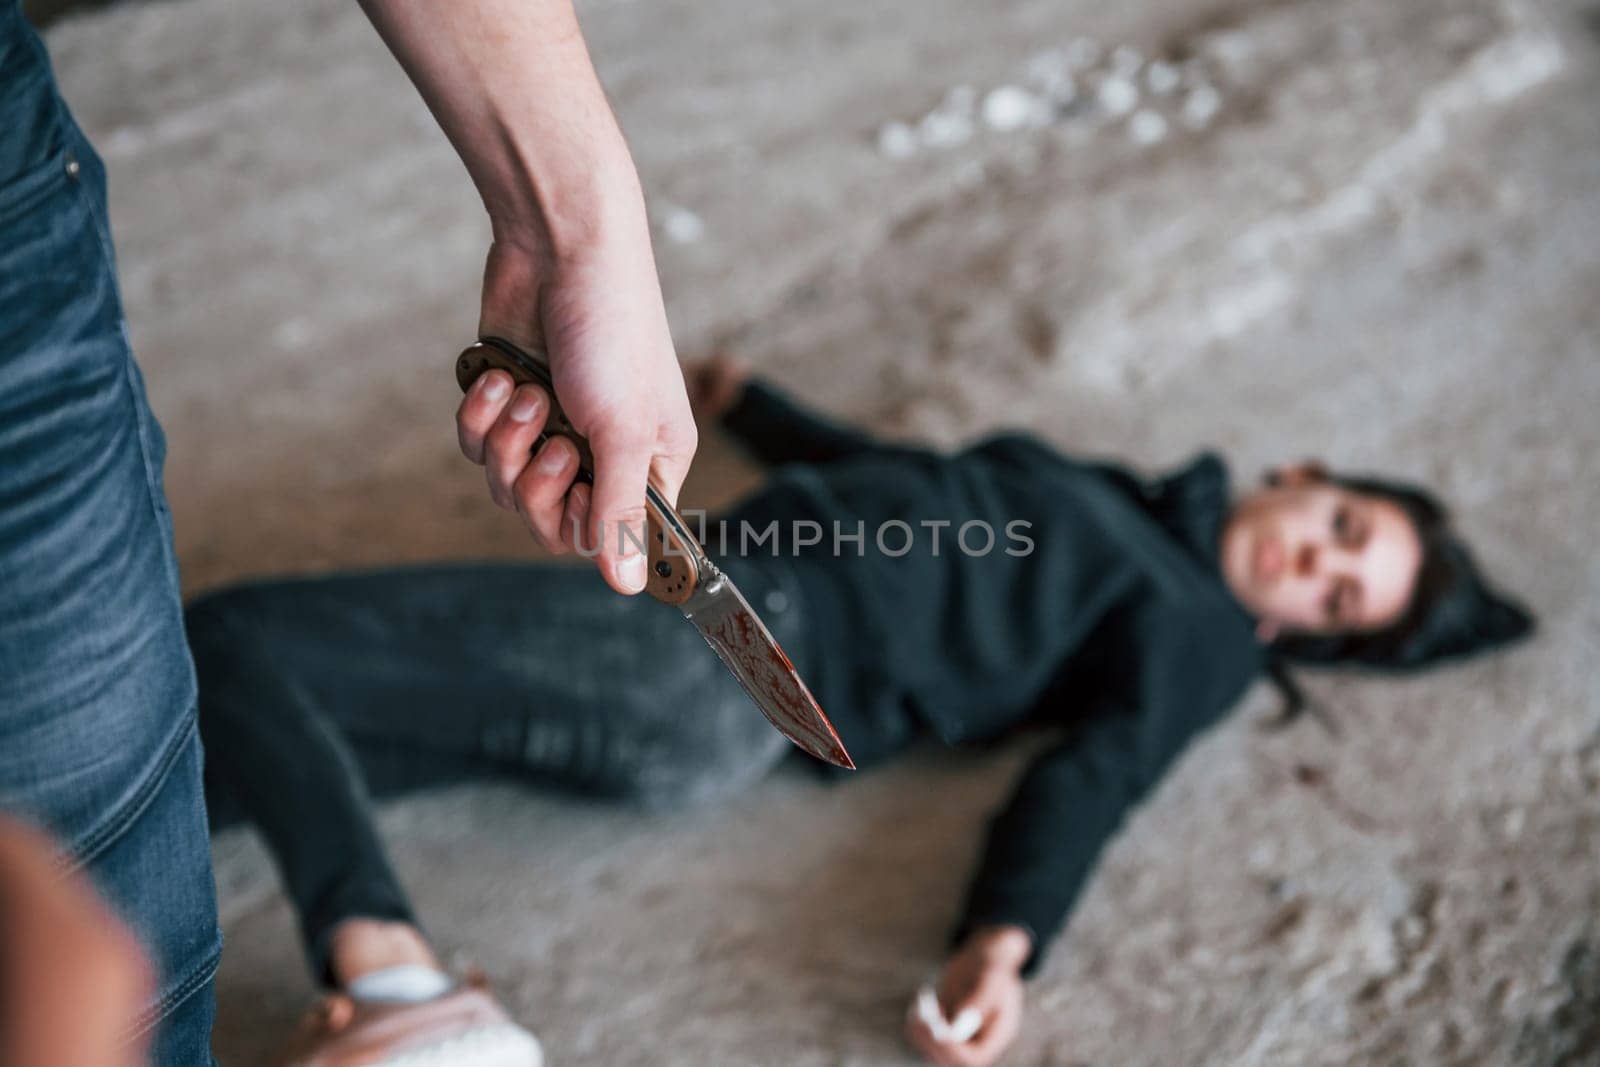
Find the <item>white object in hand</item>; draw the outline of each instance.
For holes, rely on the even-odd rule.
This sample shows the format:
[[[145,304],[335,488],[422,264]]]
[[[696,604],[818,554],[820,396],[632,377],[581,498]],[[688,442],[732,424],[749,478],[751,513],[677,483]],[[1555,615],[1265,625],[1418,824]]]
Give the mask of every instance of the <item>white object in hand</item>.
[[[953,1021],[946,1018],[932,986],[924,985],[919,990],[912,1009],[914,1016],[927,1027],[935,1041],[944,1044],[961,1044],[971,1039],[982,1026],[983,1019],[982,1012],[976,1008],[968,1008],[960,1012]]]

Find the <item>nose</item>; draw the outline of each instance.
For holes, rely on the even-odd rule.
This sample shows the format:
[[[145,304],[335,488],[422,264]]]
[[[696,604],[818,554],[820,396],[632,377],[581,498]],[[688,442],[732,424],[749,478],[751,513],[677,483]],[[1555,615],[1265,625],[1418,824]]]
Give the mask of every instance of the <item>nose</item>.
[[[1295,573],[1304,579],[1315,575],[1318,559],[1318,548],[1313,542],[1305,542],[1299,548],[1295,555],[1294,564]]]

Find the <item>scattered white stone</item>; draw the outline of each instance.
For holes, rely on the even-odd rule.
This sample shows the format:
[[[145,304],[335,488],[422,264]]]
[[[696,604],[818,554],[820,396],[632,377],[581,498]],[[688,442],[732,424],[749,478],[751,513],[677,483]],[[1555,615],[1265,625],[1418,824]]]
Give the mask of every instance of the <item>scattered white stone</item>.
[[[662,212],[662,228],[668,238],[677,244],[692,244],[701,239],[705,232],[705,224],[699,215],[685,208],[674,205],[665,205]]]
[[[917,133],[904,122],[892,121],[880,128],[877,137],[877,147],[880,154],[891,159],[904,159],[916,153],[918,146]]]
[[[1227,71],[1237,75],[1250,65],[1256,56],[1257,48],[1255,41],[1244,31],[1232,30],[1215,34],[1206,39],[1202,46],[1205,51],[1215,59],[1218,64]]]
[[[1065,55],[1071,69],[1077,71],[1085,71],[1098,64],[1103,55],[1103,49],[1099,42],[1092,38],[1084,37],[1075,39],[1066,46]]]
[[[1181,83],[1181,75],[1177,67],[1170,63],[1160,60],[1151,62],[1145,73],[1146,86],[1155,95],[1166,95],[1176,90]]]
[[[1013,86],[1001,86],[991,91],[985,96],[982,106],[982,120],[990,129],[1002,132],[1014,131],[1031,125],[1039,125],[1048,120],[1048,108],[1044,101],[1023,89]]]
[[[1195,130],[1205,129],[1216,116],[1222,105],[1221,95],[1213,86],[1201,84],[1192,88],[1185,98],[1182,107],[1182,112],[1185,123]]]
[[[1101,109],[1108,115],[1114,118],[1121,118],[1131,113],[1139,106],[1140,94],[1136,84],[1128,78],[1113,76],[1102,81],[1097,90],[1097,101]]]
[[[1124,45],[1118,47],[1112,52],[1109,65],[1112,72],[1126,78],[1132,78],[1143,66],[1145,61],[1143,55],[1136,49],[1130,46]]]
[[[1156,144],[1166,137],[1169,129],[1167,119],[1157,112],[1147,108],[1136,112],[1129,121],[1128,130],[1131,139],[1137,144],[1144,146]]]
[[[924,116],[917,126],[917,136],[924,147],[938,149],[955,147],[969,141],[974,131],[973,122],[968,116],[939,109]]]

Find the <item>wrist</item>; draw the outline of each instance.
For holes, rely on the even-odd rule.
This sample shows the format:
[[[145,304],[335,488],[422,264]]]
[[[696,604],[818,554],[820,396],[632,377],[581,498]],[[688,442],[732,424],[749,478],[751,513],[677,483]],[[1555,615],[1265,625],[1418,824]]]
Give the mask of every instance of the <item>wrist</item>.
[[[590,145],[584,153],[554,153],[544,158],[513,151],[506,162],[506,172],[480,183],[480,191],[496,242],[522,247],[556,261],[582,260],[619,245],[636,247],[640,236],[649,237],[642,190],[628,150],[617,132],[614,145]]]
[[[1025,927],[1009,924],[978,927],[968,937],[963,949],[975,951],[989,966],[1003,967],[1009,970],[1020,972],[1033,951],[1033,937]]]

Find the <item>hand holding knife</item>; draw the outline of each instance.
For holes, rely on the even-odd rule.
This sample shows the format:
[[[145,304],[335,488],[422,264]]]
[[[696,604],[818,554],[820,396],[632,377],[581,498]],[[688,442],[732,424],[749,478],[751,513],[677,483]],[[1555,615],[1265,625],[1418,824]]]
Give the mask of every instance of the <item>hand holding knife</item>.
[[[646,486],[648,572],[645,590],[655,599],[677,607],[696,628],[775,728],[799,747],[819,759],[848,769],[854,766],[833,727],[766,626],[731,581],[709,559],[681,516],[654,486]],[[586,440],[574,429],[561,410],[544,353],[526,351],[501,338],[487,337],[463,351],[456,363],[456,379],[464,392],[487,370],[502,369],[517,383],[534,383],[546,390],[551,408],[535,449],[551,435],[565,435],[576,446],[580,459],[577,480],[593,480],[592,457]]]

